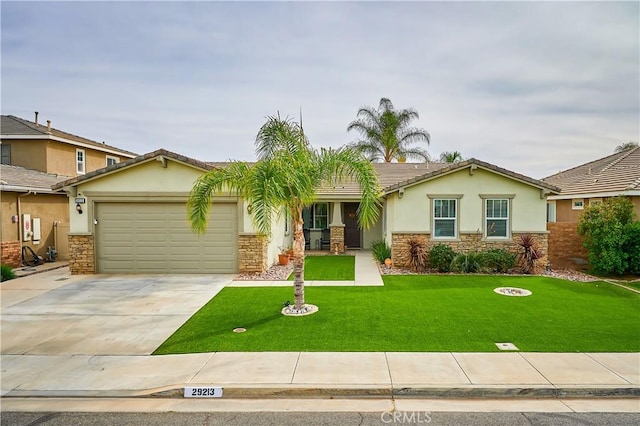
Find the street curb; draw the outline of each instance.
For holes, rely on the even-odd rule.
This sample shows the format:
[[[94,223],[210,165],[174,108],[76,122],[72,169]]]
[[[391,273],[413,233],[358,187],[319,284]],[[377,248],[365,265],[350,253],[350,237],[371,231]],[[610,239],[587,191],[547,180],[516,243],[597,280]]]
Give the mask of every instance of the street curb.
[[[617,386],[603,387],[522,387],[480,386],[462,387],[404,387],[400,388],[344,386],[309,387],[302,386],[245,387],[233,386],[223,387],[223,398],[234,399],[383,399],[521,399],[599,398],[621,398],[640,397],[640,387],[621,387]],[[43,397],[50,398],[153,398],[184,398],[182,387],[172,386],[147,390],[84,390],[44,391],[12,390],[1,397],[5,398]]]

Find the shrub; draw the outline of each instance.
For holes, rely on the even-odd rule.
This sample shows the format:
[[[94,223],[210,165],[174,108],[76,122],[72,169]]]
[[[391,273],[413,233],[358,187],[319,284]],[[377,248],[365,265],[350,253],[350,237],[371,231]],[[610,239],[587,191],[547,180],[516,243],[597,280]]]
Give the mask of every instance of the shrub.
[[[429,252],[429,263],[430,267],[439,271],[440,272],[449,272],[450,270],[451,264],[454,259],[456,255],[455,251],[449,246],[445,244],[436,244]]]
[[[537,243],[532,235],[527,233],[521,235],[518,244],[523,250],[519,257],[520,262],[522,269],[525,274],[530,274],[535,271],[535,268],[538,260],[544,256],[543,252],[538,248]]]
[[[451,263],[451,270],[455,272],[466,273],[474,273],[482,271],[483,268],[481,262],[482,258],[481,253],[473,252],[467,253],[461,253],[457,254]]]
[[[0,266],[1,270],[1,281],[7,281],[16,278],[16,276],[13,270],[10,266],[3,264]]]
[[[578,225],[578,233],[584,237],[584,246],[588,251],[589,262],[596,273],[607,275],[612,274],[624,274],[629,268],[629,254],[625,249],[625,245],[629,244],[628,248],[633,249],[633,241],[626,243],[630,235],[634,235],[633,224],[634,217],[633,204],[627,197],[617,197],[605,200],[602,204],[587,207],[581,216]]]
[[[428,254],[426,247],[426,239],[417,237],[408,240],[403,250],[402,257],[407,257],[409,267],[415,271],[421,271],[426,269]]]
[[[623,250],[628,256],[628,272],[635,275],[640,275],[640,221],[636,221],[626,227],[625,234],[625,243],[623,246]]]
[[[391,258],[391,249],[384,240],[376,240],[371,245],[373,257],[381,264],[388,258]]]
[[[504,249],[491,249],[480,254],[481,257],[480,264],[490,272],[503,273],[508,271],[516,265],[516,255]]]

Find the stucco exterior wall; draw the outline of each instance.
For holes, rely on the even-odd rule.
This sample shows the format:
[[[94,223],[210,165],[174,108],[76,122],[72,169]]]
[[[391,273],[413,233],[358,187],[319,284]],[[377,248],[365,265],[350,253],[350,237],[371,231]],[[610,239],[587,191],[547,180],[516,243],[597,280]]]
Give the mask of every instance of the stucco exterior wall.
[[[23,241],[21,245],[30,246],[38,255],[45,257],[48,246],[55,246],[59,249],[59,260],[67,260],[66,244],[67,234],[62,226],[58,226],[57,245],[55,239],[55,222],[61,225],[67,224],[69,219],[67,196],[63,194],[31,194],[21,198],[21,214],[30,214],[32,219],[39,218],[41,222],[41,238],[38,244],[34,244],[33,240]],[[21,216],[18,223],[12,223],[12,216],[18,215],[17,197],[23,193],[7,192],[1,192],[2,230],[1,241],[19,241],[19,227],[23,225]]]
[[[458,209],[459,233],[471,233],[483,230],[484,202],[480,195],[512,196],[510,210],[511,232],[546,232],[546,199],[541,199],[539,189],[512,179],[478,168],[471,175],[468,168],[447,175],[406,188],[401,199],[396,192],[388,197],[387,228],[387,237],[394,233],[431,232],[431,201],[429,196],[448,195],[460,196]]]
[[[23,167],[43,172],[47,172],[47,141],[39,140],[3,140],[2,144],[11,145],[11,165]],[[75,176],[75,172],[73,175],[67,175],[70,176]],[[51,173],[56,173],[55,171]]]
[[[562,199],[560,200],[556,200],[556,222],[569,223],[578,223],[584,210],[573,210],[573,199]],[[640,219],[640,197],[636,196],[629,197],[634,205],[634,208],[636,219]],[[593,198],[584,198],[584,207],[589,206]],[[607,197],[596,199],[604,201]],[[583,199],[580,197],[575,197],[578,199]]]

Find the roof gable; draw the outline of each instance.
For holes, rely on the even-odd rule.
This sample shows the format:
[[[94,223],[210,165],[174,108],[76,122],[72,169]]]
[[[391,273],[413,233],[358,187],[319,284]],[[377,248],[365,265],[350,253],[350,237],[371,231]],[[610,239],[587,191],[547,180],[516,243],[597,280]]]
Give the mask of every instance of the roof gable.
[[[160,149],[141,156],[100,169],[88,173],[84,175],[72,178],[59,183],[54,186],[54,189],[59,189],[65,186],[73,186],[103,177],[140,164],[151,161],[160,161],[161,163],[170,160],[207,172],[215,167],[204,162],[197,160],[163,149]]]
[[[397,191],[401,188],[418,184],[428,180],[440,178],[448,174],[469,168],[471,173],[477,168],[480,168],[488,171],[526,184],[537,188],[546,190],[552,193],[559,193],[559,188],[551,184],[538,180],[523,175],[494,165],[474,158],[456,163],[434,163],[441,165],[423,174],[414,177],[410,179],[398,182],[385,188],[385,193],[389,194]]]

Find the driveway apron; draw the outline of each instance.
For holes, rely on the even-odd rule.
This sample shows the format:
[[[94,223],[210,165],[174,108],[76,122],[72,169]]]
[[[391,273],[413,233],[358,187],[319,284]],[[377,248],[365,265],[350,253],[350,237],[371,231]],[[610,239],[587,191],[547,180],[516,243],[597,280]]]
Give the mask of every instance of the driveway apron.
[[[2,354],[57,355],[149,355],[169,336],[234,278],[230,275],[100,275],[77,278],[61,271],[22,278],[3,283],[0,287],[2,336],[0,348]]]

